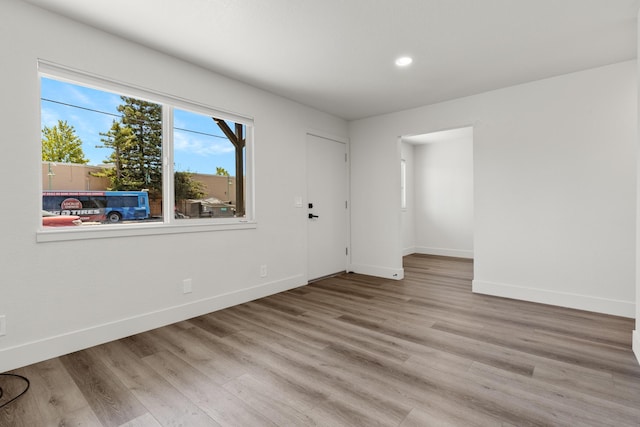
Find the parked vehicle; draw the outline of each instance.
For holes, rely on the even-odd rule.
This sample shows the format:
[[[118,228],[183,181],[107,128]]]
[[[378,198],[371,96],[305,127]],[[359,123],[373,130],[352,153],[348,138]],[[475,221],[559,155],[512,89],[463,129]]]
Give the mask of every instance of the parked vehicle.
[[[117,223],[123,220],[140,220],[149,218],[150,213],[148,193],[144,191],[43,191],[42,208],[57,215],[78,215],[82,221],[95,221],[113,223]]]
[[[79,216],[75,215],[58,215],[48,211],[42,210],[42,222],[44,227],[76,226],[83,224]]]

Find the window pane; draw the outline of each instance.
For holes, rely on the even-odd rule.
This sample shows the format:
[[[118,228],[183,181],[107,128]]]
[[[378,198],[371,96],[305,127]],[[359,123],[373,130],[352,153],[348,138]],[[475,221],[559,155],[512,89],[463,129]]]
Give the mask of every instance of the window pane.
[[[41,83],[43,210],[59,216],[79,216],[83,226],[96,226],[106,223],[127,223],[162,220],[162,105],[113,93],[43,77]],[[55,225],[72,226],[63,218],[48,217],[42,220],[45,226]]]
[[[175,217],[181,219],[245,217],[244,185],[246,126],[228,121],[218,120],[213,113],[209,115],[174,109],[174,141]]]

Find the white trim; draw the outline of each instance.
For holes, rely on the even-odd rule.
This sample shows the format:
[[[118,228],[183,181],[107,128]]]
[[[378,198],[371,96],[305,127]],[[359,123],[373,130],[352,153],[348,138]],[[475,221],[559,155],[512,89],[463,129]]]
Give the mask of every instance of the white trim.
[[[215,112],[217,117],[250,126],[254,126],[252,117],[233,112],[151,89],[120,81],[107,77],[84,71],[75,69],[43,59],[38,59],[38,72],[44,76],[82,86],[89,86],[97,89],[137,98],[151,102],[169,104],[175,107],[205,114]]]
[[[233,218],[229,219],[223,218],[213,222],[209,219],[190,219],[178,225],[170,225],[162,222],[141,224],[104,224],[97,226],[85,226],[36,231],[36,242],[52,242],[104,238],[108,238],[173,234],[200,232],[209,232],[229,230],[256,229],[258,224],[254,221],[244,221]]]
[[[355,264],[351,264],[348,271],[360,274],[368,275],[378,277],[387,278],[397,280],[402,280],[404,277],[404,269],[402,268],[397,269],[391,268],[368,265]]]
[[[162,207],[163,223],[171,225],[176,221],[174,213],[174,206],[176,206],[175,194],[174,163],[174,120],[173,107],[166,108],[163,105],[162,112],[162,163],[162,191],[163,195],[162,202]]]
[[[304,278],[301,274],[276,281],[262,284],[250,288],[211,297],[171,307],[78,330],[0,350],[0,372],[4,372],[83,349],[195,317],[301,286],[306,285]]]
[[[407,211],[407,166],[405,158],[401,158],[400,161],[401,183],[401,211]]]
[[[414,247],[410,247],[406,248],[403,248],[403,256],[406,256],[411,255],[416,253],[416,248]]]
[[[474,254],[473,250],[450,249],[444,248],[422,247],[414,247],[415,253],[429,255],[435,255],[452,257],[474,259]]]
[[[321,130],[309,128],[308,127],[304,135],[311,135],[325,139],[333,140],[333,141],[349,145],[350,141],[349,138]]]
[[[637,329],[633,331],[632,338],[633,343],[632,344],[633,352],[634,352],[639,364],[640,364],[640,330]]]
[[[257,222],[255,198],[255,183],[255,148],[254,137],[255,127],[253,124],[245,127],[245,154],[244,181],[245,189],[244,193],[245,205],[245,219],[251,222]]]
[[[589,311],[631,318],[635,317],[635,303],[630,301],[625,301],[609,299],[585,295],[554,291],[479,280],[473,280],[472,285],[472,291],[476,293],[502,297],[546,304]]]

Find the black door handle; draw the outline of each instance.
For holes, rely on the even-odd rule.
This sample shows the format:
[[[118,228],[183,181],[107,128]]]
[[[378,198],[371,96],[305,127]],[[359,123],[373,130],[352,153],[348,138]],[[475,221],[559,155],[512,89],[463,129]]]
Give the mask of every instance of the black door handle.
[[[315,215],[311,213],[309,213],[308,216],[309,219],[318,218],[320,217],[317,215]]]

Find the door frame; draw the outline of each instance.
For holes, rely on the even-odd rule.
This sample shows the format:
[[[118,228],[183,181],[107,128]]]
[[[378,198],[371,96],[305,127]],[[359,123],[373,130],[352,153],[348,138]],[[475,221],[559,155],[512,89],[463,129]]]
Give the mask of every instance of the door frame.
[[[345,210],[345,226],[346,232],[345,241],[347,252],[345,263],[345,272],[351,272],[352,259],[351,230],[351,165],[350,142],[348,137],[341,136],[317,129],[307,128],[304,134],[304,146],[305,172],[307,169],[307,139],[309,135],[331,140],[336,142],[345,144],[346,161],[345,168],[345,177],[346,181],[344,184],[347,206]],[[309,261],[308,257],[310,244],[308,231],[309,223],[307,220],[307,233],[305,233],[305,249],[307,261],[305,267],[305,274],[308,283],[309,281]],[[309,195],[305,184],[305,198],[304,208],[309,203]],[[307,217],[308,210],[304,209],[304,216]],[[305,178],[306,184],[308,184],[308,177],[305,173]]]

